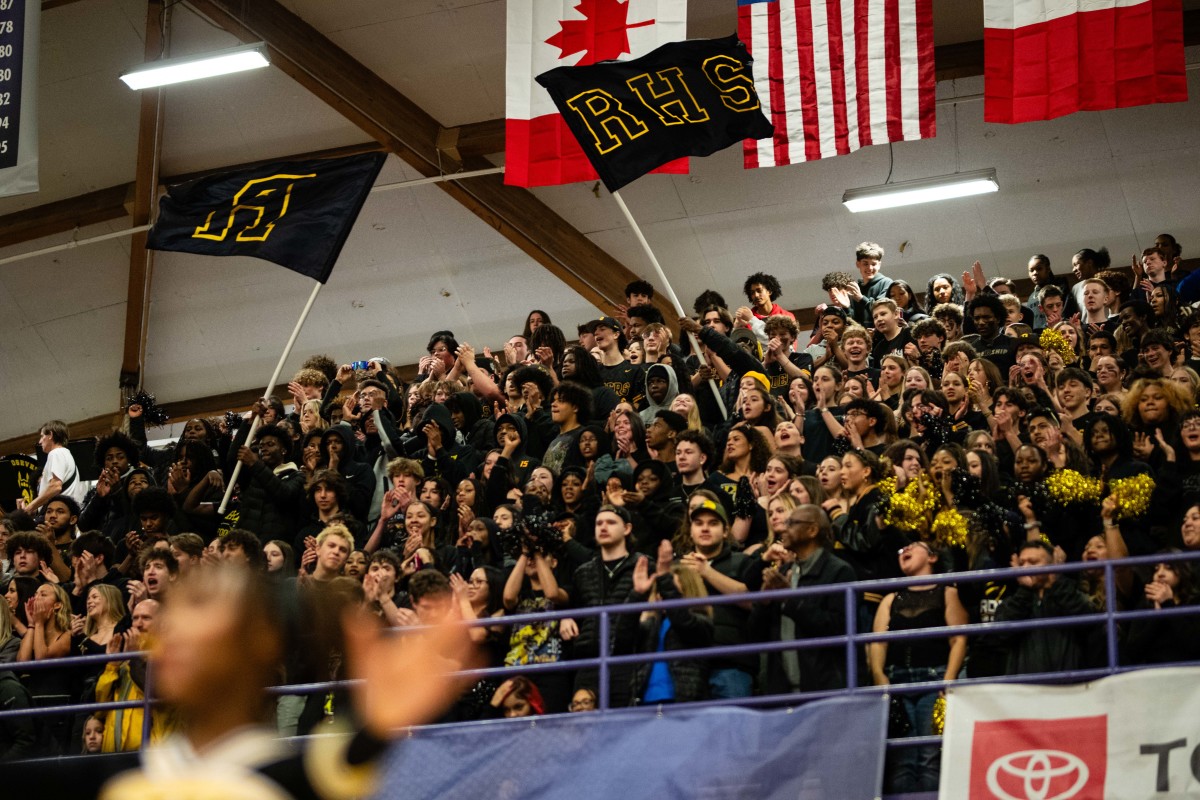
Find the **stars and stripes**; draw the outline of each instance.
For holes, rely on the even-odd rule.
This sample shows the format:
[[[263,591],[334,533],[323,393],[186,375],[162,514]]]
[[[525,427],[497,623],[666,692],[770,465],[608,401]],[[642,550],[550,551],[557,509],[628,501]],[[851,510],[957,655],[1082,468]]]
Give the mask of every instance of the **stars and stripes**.
[[[767,116],[775,124],[775,137],[745,144],[746,168],[777,166],[847,154],[868,145],[933,137],[936,131],[935,74],[931,0],[739,0],[739,34],[755,59],[756,85]]]

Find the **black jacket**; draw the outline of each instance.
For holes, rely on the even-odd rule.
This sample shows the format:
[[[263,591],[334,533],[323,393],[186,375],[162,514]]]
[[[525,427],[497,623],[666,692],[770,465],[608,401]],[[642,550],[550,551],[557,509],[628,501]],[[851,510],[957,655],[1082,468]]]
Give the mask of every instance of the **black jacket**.
[[[1130,621],[1122,663],[1133,664],[1157,664],[1199,660],[1200,656],[1200,613],[1192,615],[1178,616],[1157,616]],[[1175,603],[1169,601],[1162,608],[1176,608]],[[1144,604],[1140,607],[1144,609],[1152,608],[1152,604]]]
[[[816,638],[843,634],[845,630],[845,598],[841,592],[827,594],[804,596],[783,601],[756,604],[753,615],[753,627],[762,638],[769,641],[781,641],[780,624],[784,615],[794,622],[796,639]],[[845,688],[845,647],[839,647],[801,649],[796,651],[800,677],[799,690],[804,692]],[[811,570],[799,578],[797,588],[847,583],[855,581],[855,572],[849,564],[829,551],[823,549]],[[776,694],[794,691],[783,668],[782,653],[774,652],[767,655],[765,694]]]
[[[834,537],[837,545],[836,554],[853,567],[859,580],[867,580],[896,577],[900,575],[895,552],[907,542],[904,537],[891,529],[880,529],[876,517],[884,512],[884,498],[878,489],[872,489],[850,508],[848,513],[833,520]]]
[[[741,376],[751,371],[764,372],[764,368],[761,362],[726,336],[710,327],[703,327],[699,335],[699,340],[721,359],[732,370],[721,386],[721,394],[726,409],[731,415],[735,410]],[[710,427],[724,421],[714,402],[710,402],[712,398],[711,389],[705,388],[696,392],[696,399],[705,424]]]
[[[618,622],[623,626],[637,624],[637,652],[648,653],[657,651],[663,617],[671,621],[663,645],[665,651],[672,651],[710,647],[714,638],[714,627],[712,619],[701,607],[671,609],[654,618],[643,619],[639,622],[633,615],[627,615]],[[704,660],[666,661],[675,691],[675,702],[687,702],[705,699],[708,694],[708,663]],[[662,662],[647,662],[636,666],[632,680],[631,693],[636,705],[646,688],[653,664]],[[662,600],[674,600],[682,597],[670,573],[658,577],[655,583]],[[645,602],[649,597],[635,592],[630,595],[630,602]]]
[[[0,719],[0,762],[30,757],[34,756],[35,734],[34,719],[27,717]],[[29,709],[33,706],[30,694],[11,671],[0,672],[0,710],[9,711],[20,709]]]
[[[510,458],[500,457],[494,466],[486,487],[486,499],[488,508],[493,509],[497,506],[509,502],[508,493],[514,488],[523,488],[532,470],[541,464],[540,459],[534,457],[528,453],[526,446],[529,434],[525,418],[521,415],[506,413],[497,418],[493,431],[493,446],[502,449],[502,444],[496,439],[499,426],[505,423],[513,425],[519,433],[521,442]]]
[[[584,564],[575,571],[573,578],[572,606],[584,608],[618,604],[628,602],[633,587],[633,572],[638,554],[630,553],[613,570],[612,576],[608,576],[608,569],[599,556]],[[579,633],[573,644],[573,652],[576,658],[593,658],[599,656],[599,617],[582,617],[577,620]],[[611,654],[627,654],[633,652],[636,640],[636,625],[621,624],[621,619],[610,619]],[[635,623],[638,615],[632,615]]]
[[[264,542],[273,539],[291,540],[303,516],[305,474],[294,466],[277,474],[259,459],[253,466],[243,466],[239,479],[239,527],[253,532]],[[248,424],[240,429],[231,451],[234,455],[245,442],[249,429]],[[230,472],[234,466],[231,461]]]
[[[717,646],[736,645],[744,644],[753,640],[750,628],[750,610],[735,604],[720,604],[713,607],[714,641]],[[729,578],[744,583],[749,591],[756,591],[761,585],[761,560],[732,551],[730,545],[726,543],[721,553],[709,561],[709,565],[716,571]],[[752,654],[743,656],[729,656],[714,660],[711,665],[715,669],[734,667],[753,674],[758,670],[758,655]],[[706,582],[706,588],[713,596],[721,593]]]
[[[417,426],[419,430],[430,422],[436,423],[441,431],[442,445],[434,457],[430,457],[427,450],[423,453],[422,462],[426,477],[442,477],[453,487],[476,472],[483,460],[478,451],[471,446],[458,444],[450,411],[443,404],[435,403],[427,408]]]
[[[368,519],[370,506],[375,492],[375,477],[371,464],[360,460],[358,443],[355,437],[353,428],[344,421],[331,426],[322,436],[321,453],[321,464],[327,465],[329,461],[327,442],[330,435],[337,435],[343,443],[343,450],[338,462],[337,471],[346,479],[349,489],[348,511],[357,519],[364,522]]]
[[[523,439],[523,446],[527,453],[541,460],[551,442],[559,435],[559,428],[553,421],[547,408],[543,407],[531,413],[523,411],[518,412],[513,416],[524,417],[527,430],[527,440]]]
[[[455,394],[455,402],[463,417],[463,424],[461,430],[467,444],[480,453],[485,453],[493,446],[495,424],[492,419],[484,415],[482,405],[477,397],[471,392],[466,391]]]
[[[997,639],[1008,646],[1007,671],[1009,675],[1060,671],[1078,668],[1083,661],[1083,643],[1087,627],[1073,626],[1061,628],[1042,628],[996,635]],[[1078,615],[1092,612],[1093,608],[1073,577],[1062,575],[1040,596],[1030,587],[1022,586],[1004,598],[995,614],[995,622],[1001,622]]]
[[[646,468],[653,469],[660,482],[658,490],[640,503],[627,506],[633,525],[633,531],[630,543],[630,548],[654,558],[661,542],[672,538],[678,530],[686,512],[684,501],[674,486],[674,478],[665,464],[657,461],[639,463],[638,469]]]

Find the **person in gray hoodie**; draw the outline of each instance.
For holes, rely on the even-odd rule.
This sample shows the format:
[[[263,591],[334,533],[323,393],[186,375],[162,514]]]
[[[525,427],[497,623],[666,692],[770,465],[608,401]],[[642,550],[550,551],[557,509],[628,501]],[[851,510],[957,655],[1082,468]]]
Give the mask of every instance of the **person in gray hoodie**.
[[[647,407],[639,412],[644,424],[648,425],[653,422],[659,410],[669,410],[672,402],[679,393],[678,382],[675,371],[667,365],[661,364],[651,364],[647,371],[645,378]]]

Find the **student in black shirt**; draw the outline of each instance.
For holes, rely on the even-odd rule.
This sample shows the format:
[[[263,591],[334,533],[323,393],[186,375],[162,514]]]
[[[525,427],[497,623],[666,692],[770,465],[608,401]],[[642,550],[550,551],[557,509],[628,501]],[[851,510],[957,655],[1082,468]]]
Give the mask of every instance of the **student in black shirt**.
[[[878,367],[882,359],[889,355],[904,356],[905,345],[914,342],[908,330],[902,326],[903,319],[894,301],[885,298],[875,301],[872,306],[872,316],[876,333],[871,352],[871,363]]]
[[[980,357],[988,360],[997,366],[1002,375],[1007,375],[1015,362],[1015,341],[1002,332],[1002,325],[1007,315],[1007,309],[997,296],[990,294],[980,294],[971,303],[969,309],[970,317],[975,325],[977,340],[971,342]]]

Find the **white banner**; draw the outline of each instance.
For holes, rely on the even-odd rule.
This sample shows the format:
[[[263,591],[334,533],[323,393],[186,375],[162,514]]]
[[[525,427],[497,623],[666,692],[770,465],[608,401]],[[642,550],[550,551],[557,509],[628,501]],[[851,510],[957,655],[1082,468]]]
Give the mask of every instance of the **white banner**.
[[[30,193],[39,191],[38,170],[38,138],[37,109],[41,0],[0,0],[0,196]]]
[[[987,685],[949,689],[939,797],[947,800],[1162,800],[1200,796],[1200,668],[1144,669],[1076,686]]]

